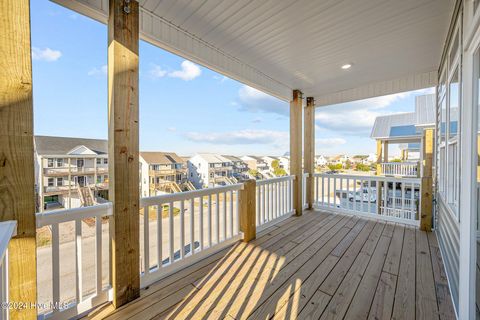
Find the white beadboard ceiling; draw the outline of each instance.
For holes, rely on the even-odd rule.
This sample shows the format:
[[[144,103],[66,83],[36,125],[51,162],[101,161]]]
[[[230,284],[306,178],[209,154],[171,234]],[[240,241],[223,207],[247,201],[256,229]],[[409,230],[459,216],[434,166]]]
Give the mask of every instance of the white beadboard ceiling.
[[[455,0],[140,0],[141,12],[141,38],[158,46],[285,100],[291,99],[291,89],[299,89],[307,96],[314,96],[318,105],[325,105],[434,86],[437,80],[437,72]],[[108,11],[108,0],[51,0],[105,23]],[[341,65],[352,62],[353,66],[350,70],[342,70]]]

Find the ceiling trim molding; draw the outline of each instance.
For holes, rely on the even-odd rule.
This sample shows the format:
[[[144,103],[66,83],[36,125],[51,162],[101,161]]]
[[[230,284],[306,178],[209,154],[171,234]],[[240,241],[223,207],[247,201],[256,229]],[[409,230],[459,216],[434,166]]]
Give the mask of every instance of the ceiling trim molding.
[[[318,107],[348,102],[387,95],[410,91],[428,88],[436,86],[438,82],[437,69],[436,67],[433,71],[411,75],[391,80],[378,82],[350,89],[324,95],[315,95],[315,106]]]

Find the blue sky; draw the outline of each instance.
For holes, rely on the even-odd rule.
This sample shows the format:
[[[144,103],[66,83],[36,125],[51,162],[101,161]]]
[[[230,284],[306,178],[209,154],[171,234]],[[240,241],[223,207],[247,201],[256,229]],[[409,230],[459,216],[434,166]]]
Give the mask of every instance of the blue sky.
[[[279,155],[288,151],[289,128],[288,103],[279,100],[142,41],[140,45],[140,150],[174,151],[181,155],[192,155],[197,152],[213,152],[238,155],[249,154],[268,155]],[[107,138],[107,27],[46,0],[39,0],[31,2],[35,134],[97,138]],[[377,98],[339,105],[317,108],[316,115],[316,136],[317,154],[366,154],[375,152],[375,142],[368,137],[374,120],[377,115],[414,110],[414,96],[426,91],[421,91]]]

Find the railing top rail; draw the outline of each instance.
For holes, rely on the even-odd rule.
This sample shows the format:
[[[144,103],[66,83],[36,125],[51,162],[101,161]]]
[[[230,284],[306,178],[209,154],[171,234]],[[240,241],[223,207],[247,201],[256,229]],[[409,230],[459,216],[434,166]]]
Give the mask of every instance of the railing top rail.
[[[411,161],[409,162],[386,162],[380,163],[383,165],[418,165],[418,162],[420,161]]]
[[[294,180],[296,176],[292,175],[287,175],[289,176],[278,177],[262,180],[256,182],[256,185],[264,185],[272,183],[285,181]]]
[[[182,192],[169,194],[165,194],[157,196],[141,198],[140,201],[140,207],[156,205],[185,200],[218,193],[222,193],[230,191],[243,190],[243,183],[236,184],[218,187],[189,191]]]
[[[10,241],[12,237],[16,235],[16,232],[17,222],[13,220],[11,221],[0,222],[0,267],[1,267]]]
[[[100,204],[92,206],[69,209],[50,211],[52,212],[36,213],[36,222],[37,228],[43,227],[43,226],[84,219],[92,217],[98,217],[109,216],[113,215],[113,205],[110,201],[106,203]]]
[[[362,175],[357,175],[337,174],[315,173],[314,176],[319,177],[341,178],[344,179],[352,179],[368,181],[368,180],[373,181],[399,182],[410,183],[420,183],[422,179],[418,178],[408,177],[393,177]]]

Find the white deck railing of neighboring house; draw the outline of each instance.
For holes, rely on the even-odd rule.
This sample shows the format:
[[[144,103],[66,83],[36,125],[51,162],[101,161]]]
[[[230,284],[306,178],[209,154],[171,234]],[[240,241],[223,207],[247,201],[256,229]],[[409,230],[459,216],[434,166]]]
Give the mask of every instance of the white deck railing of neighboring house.
[[[225,186],[144,198],[139,201],[143,212],[140,216],[141,287],[145,287],[154,282],[211,254],[224,248],[241,239],[241,234],[239,228],[239,214],[238,193],[243,187],[243,183]]]
[[[9,319],[9,311],[11,308],[9,304],[9,298],[8,296],[9,292],[8,261],[8,248],[11,238],[16,235],[16,221],[6,221],[4,222],[0,222],[0,305],[0,320],[5,320]]]
[[[302,197],[303,209],[304,209],[308,208],[307,197],[306,188],[307,184],[307,180],[309,176],[309,173],[303,173],[302,178]]]
[[[292,194],[293,182],[296,176],[283,176],[285,177],[280,177],[262,180],[256,182],[256,218],[257,232],[262,230],[284,219],[289,217],[294,213],[293,208]]]
[[[369,176],[334,174],[315,174],[314,188],[315,198],[315,207],[334,211],[347,212],[365,216],[376,217],[388,220],[401,222],[415,225],[419,225],[420,210],[421,178],[404,178],[377,176]],[[381,186],[381,192],[377,195],[377,186]]]
[[[108,239],[103,239],[104,234],[102,230],[103,218],[113,215],[112,203],[105,203],[100,205],[41,213],[36,213],[36,220],[37,228],[49,228],[51,232],[51,248],[50,259],[51,265],[49,265],[45,246],[37,249],[38,268],[45,268],[37,272],[43,276],[50,270],[52,278],[48,277],[46,283],[38,283],[39,290],[44,290],[51,285],[51,295],[44,292],[42,293],[49,298],[38,302],[51,307],[39,310],[39,318],[60,319],[70,318],[81,314],[100,304],[110,300],[111,290],[110,280],[105,285],[102,281],[105,265],[104,258],[109,256],[109,252],[102,249]],[[74,224],[73,242],[68,240],[72,233],[59,231],[69,224]],[[92,226],[92,237],[85,238],[84,233],[88,227],[87,220]],[[73,264],[73,270],[69,270]],[[82,258],[88,255],[87,259]]]
[[[381,169],[383,174],[386,175],[398,176],[409,177],[419,177],[418,162],[390,162],[388,163],[381,163]]]

